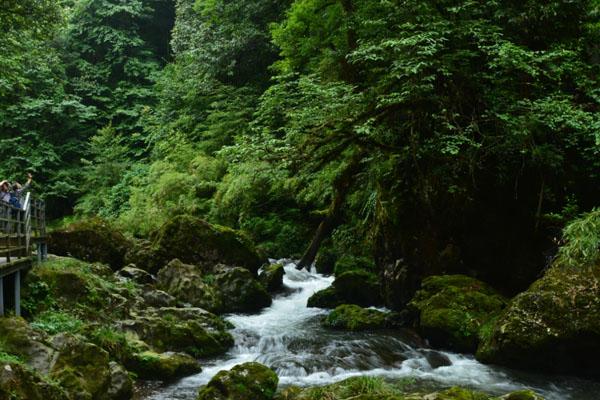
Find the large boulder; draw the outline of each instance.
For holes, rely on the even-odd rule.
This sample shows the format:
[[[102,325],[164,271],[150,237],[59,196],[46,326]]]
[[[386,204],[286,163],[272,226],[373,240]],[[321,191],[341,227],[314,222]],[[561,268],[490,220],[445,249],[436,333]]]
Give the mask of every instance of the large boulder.
[[[221,371],[211,379],[209,383],[200,389],[197,400],[270,400],[274,397],[278,384],[278,378],[274,371],[259,363],[252,362],[239,365],[228,371]]]
[[[324,247],[322,246],[317,255],[315,261],[315,267],[318,273],[328,275],[333,273],[335,265],[337,260],[337,256],[335,252],[329,247]]]
[[[327,328],[333,329],[355,331],[365,331],[383,329],[389,326],[389,313],[384,312],[374,309],[366,309],[356,305],[341,305],[336,308],[322,321],[322,325]]]
[[[0,319],[0,335],[2,346],[2,351],[7,353],[16,355],[30,366],[41,374],[46,375],[50,372],[52,364],[57,352],[48,342],[46,335],[42,332],[36,331],[22,318],[9,318],[5,317]]]
[[[270,305],[272,301],[271,297],[250,271],[246,269],[237,267],[232,268],[223,266],[222,265],[214,276],[214,285],[223,299],[221,311],[229,313],[236,312],[254,312]]]
[[[264,267],[259,276],[259,280],[268,292],[277,292],[283,288],[283,277],[285,273],[284,266],[281,264],[273,264],[268,266]]]
[[[89,334],[92,341],[100,347],[109,352],[111,359],[117,360],[129,371],[133,373],[140,379],[157,380],[168,382],[202,371],[200,365],[196,359],[186,353],[170,352],[160,353],[151,348],[148,344],[140,339],[137,335],[130,332],[124,333],[112,327],[105,326],[97,329]]]
[[[125,364],[126,368],[135,373],[139,378],[149,380],[160,380],[165,382],[169,382],[201,371],[201,367],[198,361],[194,358],[187,354],[172,352],[158,353],[148,350],[143,352],[133,354],[127,360]]]
[[[131,246],[131,242],[118,230],[113,226],[100,218],[95,218],[71,224],[65,228],[52,231],[48,234],[48,248],[51,253],[62,256],[70,256],[82,260],[92,262],[100,262],[110,265],[115,271],[124,266],[125,255]]]
[[[103,398],[113,400],[128,400],[132,398],[133,394],[133,382],[127,371],[119,364],[113,361],[109,362],[110,379],[110,383],[105,395]]]
[[[110,321],[120,318],[126,318],[135,304],[139,287],[118,279],[111,273],[106,274],[104,269],[109,267],[98,264],[93,264],[70,258],[55,257],[30,271],[24,281],[23,300],[23,307],[27,313],[39,313],[52,306],[56,306],[84,320],[105,320]]]
[[[225,353],[234,343],[233,338],[227,330],[231,328],[229,324],[210,312],[199,308],[176,308],[165,307],[161,308],[149,308],[141,311],[131,320],[119,322],[121,329],[134,333],[153,348],[160,352],[170,351],[187,353],[195,357],[207,357]]]
[[[52,364],[49,376],[75,398],[90,399],[99,398],[106,395],[111,386],[112,374],[108,353],[94,344],[85,342],[79,338],[69,334],[60,334],[52,339],[52,346],[57,349],[58,353]]]
[[[239,232],[229,228],[210,224],[205,221],[195,217],[182,215],[174,218],[163,225],[155,235],[151,246],[148,250],[152,252],[152,257],[144,257],[149,264],[145,267],[151,272],[155,272],[171,260],[177,258],[185,263],[199,266],[212,265],[221,263],[243,267],[255,274],[258,270],[267,260],[258,253],[249,239]],[[141,267],[131,256],[128,260],[135,263]]]
[[[155,278],[151,274],[146,271],[136,267],[134,264],[130,264],[115,273],[117,277],[125,279],[131,280],[139,284],[151,284],[155,283]]]
[[[479,342],[480,332],[484,326],[500,313],[506,304],[506,300],[490,286],[476,279],[462,275],[441,275],[428,277],[422,282],[422,286],[409,304],[409,308],[415,309],[417,316],[416,327],[423,337],[429,340],[432,346],[446,348],[463,352],[474,352]]]
[[[119,366],[110,363],[108,353],[94,344],[88,342],[82,337],[64,333],[49,337],[42,332],[36,331],[21,318],[0,318],[0,335],[3,352],[13,355],[39,375],[24,374],[18,368],[5,372],[6,383],[0,378],[0,394],[4,387],[10,387],[13,383],[17,392],[21,391],[19,382],[9,379],[28,379],[38,382],[31,389],[31,399],[39,398],[33,391],[39,389],[48,394],[48,399],[56,398],[61,398],[60,393],[65,392],[68,398],[120,400],[131,394],[132,381]],[[42,382],[53,382],[50,387]]]
[[[532,284],[528,290],[516,296],[485,336],[477,352],[477,358],[484,362],[520,368],[529,368],[554,372],[565,372],[589,375],[596,377],[600,376],[597,362],[600,357],[600,261],[592,265],[571,266],[556,264],[549,269],[542,278]]]
[[[8,361],[0,360],[0,399],[21,400],[70,400],[66,392],[55,383],[43,377],[38,373],[17,361]]]
[[[337,276],[331,287],[318,292],[309,298],[308,303],[308,307],[333,308],[345,304],[354,304],[365,307],[381,305],[382,301],[379,283],[376,275],[366,271],[358,270],[354,270],[345,272]]]
[[[200,307],[212,312],[219,312],[222,308],[222,298],[216,288],[206,283],[202,271],[198,267],[191,265],[182,263],[179,259],[174,259],[159,271],[157,281],[157,286],[182,302],[188,303],[196,307]]]

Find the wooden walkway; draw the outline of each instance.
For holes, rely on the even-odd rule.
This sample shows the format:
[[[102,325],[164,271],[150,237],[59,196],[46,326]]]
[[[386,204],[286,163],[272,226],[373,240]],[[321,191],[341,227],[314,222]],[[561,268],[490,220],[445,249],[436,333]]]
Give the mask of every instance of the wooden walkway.
[[[13,207],[0,201],[0,315],[5,315],[5,308],[12,308],[17,316],[21,315],[20,298],[22,273],[26,271],[36,263],[46,258],[47,253],[45,215],[45,206],[43,201],[33,199],[29,192],[25,198],[22,209]]]

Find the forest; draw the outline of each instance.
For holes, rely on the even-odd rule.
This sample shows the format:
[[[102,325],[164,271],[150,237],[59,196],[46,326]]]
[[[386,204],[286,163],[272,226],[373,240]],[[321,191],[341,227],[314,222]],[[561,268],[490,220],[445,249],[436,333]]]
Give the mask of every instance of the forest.
[[[272,303],[270,294],[252,294],[237,307],[228,305],[231,270],[221,270],[220,264],[240,266],[254,276],[242,278],[269,286],[269,268],[258,270],[265,260],[284,260],[286,281],[297,275],[286,263],[318,272],[317,282],[330,282],[301,300],[316,309],[334,309],[322,323],[346,331],[414,329],[432,348],[476,356],[478,362],[531,371],[582,377],[589,392],[549,393],[530,382],[518,385],[551,399],[595,400],[600,344],[600,0],[4,0],[0,9],[0,178],[20,182],[31,172],[35,195],[44,199],[51,229],[50,253],[81,259],[55,259],[25,282],[24,292],[34,296],[26,308],[27,329],[46,329],[46,334],[75,333],[108,352],[107,357],[143,379],[156,379],[135,355],[179,351],[200,359],[222,353],[231,346],[223,324],[236,321],[223,322],[217,314],[256,312]],[[154,275],[160,292],[216,314],[209,324],[219,331],[219,351],[188,351],[190,346],[171,348],[137,333],[150,347],[135,350],[122,336],[109,338],[105,327],[132,316],[110,315],[104,320],[93,310],[107,306],[77,297],[67,299],[84,304],[73,313],[51,285],[60,285],[52,271],[62,268],[99,287],[121,296],[146,289],[106,281],[90,262],[101,262],[120,275],[126,266]],[[353,381],[322,381],[333,387],[251,395],[209,393],[216,375],[199,395],[199,400],[228,399],[347,399],[371,384],[376,399],[414,399],[393,384],[366,377]],[[17,351],[1,339],[13,329],[0,325],[0,362]],[[434,390],[458,386],[486,392],[486,386],[453,381]],[[172,376],[183,377],[196,371],[187,358]],[[439,400],[471,398],[464,393],[439,392]],[[123,399],[106,395],[86,387],[91,399]],[[283,377],[290,370],[258,357]]]

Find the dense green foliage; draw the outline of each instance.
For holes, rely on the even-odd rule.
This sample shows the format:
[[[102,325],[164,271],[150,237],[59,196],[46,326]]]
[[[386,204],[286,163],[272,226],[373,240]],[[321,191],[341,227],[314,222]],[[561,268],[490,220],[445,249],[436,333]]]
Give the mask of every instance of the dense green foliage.
[[[65,2],[10,2],[0,13],[3,29],[0,86],[0,151],[6,161],[0,170],[2,175],[19,180],[27,168],[36,173],[37,187],[50,201],[52,213],[59,217],[76,211],[77,215],[98,215],[112,220],[131,234],[145,238],[176,214],[188,214],[245,231],[271,256],[301,256],[318,224],[327,221],[323,245],[330,255],[374,258],[378,267],[400,258],[428,273],[482,271],[483,277],[503,279],[502,264],[524,266],[510,274],[529,280],[543,265],[541,256],[565,222],[597,205],[600,187],[600,119],[599,114],[600,6],[596,0],[554,1],[546,3],[502,1],[330,0],[177,0],[81,0]]]

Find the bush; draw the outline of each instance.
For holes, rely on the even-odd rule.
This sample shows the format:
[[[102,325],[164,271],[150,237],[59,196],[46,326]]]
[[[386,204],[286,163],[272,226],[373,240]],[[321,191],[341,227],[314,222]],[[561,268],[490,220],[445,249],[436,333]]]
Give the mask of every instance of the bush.
[[[594,209],[594,210],[573,221],[564,229],[563,234],[564,245],[560,248],[557,260],[559,264],[571,266],[592,265],[600,260],[600,209]]]

